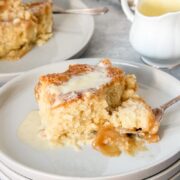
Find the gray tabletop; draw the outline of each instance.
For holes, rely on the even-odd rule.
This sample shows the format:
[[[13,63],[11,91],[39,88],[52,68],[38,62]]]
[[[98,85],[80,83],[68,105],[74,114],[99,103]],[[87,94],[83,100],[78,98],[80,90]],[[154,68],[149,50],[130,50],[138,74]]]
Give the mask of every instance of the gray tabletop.
[[[113,58],[122,59],[128,62],[141,62],[140,57],[140,56],[131,46],[128,39],[129,30],[132,24],[128,21],[123,12],[119,0],[82,0],[90,7],[106,6],[109,7],[110,11],[109,13],[103,16],[96,16],[95,19],[95,30],[94,35],[87,50],[82,56],[82,58],[89,57],[106,57]],[[164,70],[167,72],[171,74],[180,80],[180,69],[179,67],[170,71],[168,70]]]

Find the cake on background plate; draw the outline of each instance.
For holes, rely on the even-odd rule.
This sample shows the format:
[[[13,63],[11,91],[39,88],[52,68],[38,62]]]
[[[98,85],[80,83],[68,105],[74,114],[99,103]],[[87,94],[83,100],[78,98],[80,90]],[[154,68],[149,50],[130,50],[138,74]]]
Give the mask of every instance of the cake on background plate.
[[[33,48],[33,46],[37,44],[40,45],[44,44],[52,35],[52,28],[53,24],[52,13],[52,4],[50,0],[25,4],[20,0],[2,0],[0,3],[0,59],[16,60],[20,58]]]

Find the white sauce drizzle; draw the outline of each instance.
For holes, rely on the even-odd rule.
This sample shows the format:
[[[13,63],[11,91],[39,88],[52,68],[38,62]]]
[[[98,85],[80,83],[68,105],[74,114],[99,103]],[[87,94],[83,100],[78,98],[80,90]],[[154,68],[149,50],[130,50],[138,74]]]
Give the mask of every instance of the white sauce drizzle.
[[[98,67],[92,72],[90,72],[75,76],[74,76],[67,82],[62,85],[58,86],[54,86],[54,85],[49,86],[48,90],[50,93],[61,94],[66,94],[72,92],[82,92],[91,89],[97,89],[103,85],[104,84],[108,83],[111,79],[111,78],[107,76],[107,72],[105,68],[99,67]]]
[[[27,144],[37,149],[46,149],[50,147],[50,146],[47,140],[41,136],[41,125],[39,113],[38,111],[33,111],[29,113],[25,119],[20,125],[17,133],[20,140],[26,144]]]
[[[68,81],[61,85],[60,86],[50,85],[47,90],[50,94],[54,94],[56,95],[56,99],[53,105],[54,106],[56,106],[60,104],[65,101],[71,100],[77,97],[78,96],[78,92],[85,93],[92,92],[98,90],[102,85],[107,83],[111,81],[111,79],[112,78],[108,77],[107,70],[105,67],[102,67],[98,66],[91,72],[84,73],[80,75],[74,76]]]

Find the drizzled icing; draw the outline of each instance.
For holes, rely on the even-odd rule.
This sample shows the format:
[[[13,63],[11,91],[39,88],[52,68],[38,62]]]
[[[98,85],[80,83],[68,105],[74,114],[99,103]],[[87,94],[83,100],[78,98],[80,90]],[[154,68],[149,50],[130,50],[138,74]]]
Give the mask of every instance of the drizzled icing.
[[[67,101],[74,98],[78,97],[81,94],[88,93],[86,94],[91,93],[99,89],[102,85],[107,83],[111,81],[111,78],[109,77],[108,76],[106,68],[104,67],[95,66],[95,68],[93,71],[84,73],[82,74],[73,76],[70,80],[59,86],[52,85],[48,86],[48,92],[51,94],[55,94],[57,98],[56,99],[54,105],[57,105],[63,101]]]

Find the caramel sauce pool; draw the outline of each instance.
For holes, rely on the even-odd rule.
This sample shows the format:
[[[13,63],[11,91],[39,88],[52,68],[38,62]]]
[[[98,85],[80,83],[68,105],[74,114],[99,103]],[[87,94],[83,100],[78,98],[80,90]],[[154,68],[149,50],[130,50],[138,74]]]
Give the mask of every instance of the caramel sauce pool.
[[[142,140],[137,139],[135,136],[129,135],[121,135],[117,132],[115,130],[112,126],[108,126],[106,127],[102,127],[97,134],[97,135],[93,144],[93,146],[96,150],[100,151],[104,155],[113,157],[115,156],[119,156],[121,153],[123,151],[130,155],[134,155],[139,151],[143,151],[147,150],[144,145],[144,141]]]

